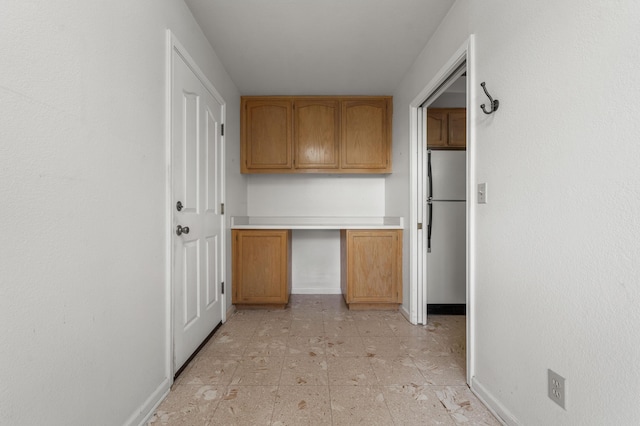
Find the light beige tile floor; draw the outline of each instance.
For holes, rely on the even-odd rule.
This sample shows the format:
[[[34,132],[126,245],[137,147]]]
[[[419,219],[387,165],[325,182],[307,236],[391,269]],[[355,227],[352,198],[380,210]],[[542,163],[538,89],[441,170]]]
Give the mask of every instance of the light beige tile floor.
[[[428,326],[412,326],[398,312],[349,312],[340,295],[293,295],[286,310],[243,310],[233,314],[187,367],[150,420],[148,425],[403,425],[496,425],[500,424],[465,385],[465,318],[461,316],[430,316]]]

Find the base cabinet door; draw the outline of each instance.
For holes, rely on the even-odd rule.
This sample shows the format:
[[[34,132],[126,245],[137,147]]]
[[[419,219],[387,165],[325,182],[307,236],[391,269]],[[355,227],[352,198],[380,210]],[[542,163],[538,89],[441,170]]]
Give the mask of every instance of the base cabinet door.
[[[397,309],[402,300],[402,230],[341,230],[341,286],[344,297],[350,309],[357,309],[386,308]]]
[[[232,230],[232,246],[233,289],[232,302],[237,305],[287,305],[291,288],[291,230]]]

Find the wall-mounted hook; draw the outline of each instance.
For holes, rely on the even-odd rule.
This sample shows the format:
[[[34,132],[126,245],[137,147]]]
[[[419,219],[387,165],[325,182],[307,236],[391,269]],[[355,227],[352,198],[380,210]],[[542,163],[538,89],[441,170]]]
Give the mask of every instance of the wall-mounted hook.
[[[495,100],[490,96],[485,86],[485,82],[482,82],[481,85],[486,95],[489,99],[491,107],[488,111],[485,108],[485,103],[480,106],[484,113],[487,114],[491,114],[497,110],[499,106],[499,102],[497,99]]]

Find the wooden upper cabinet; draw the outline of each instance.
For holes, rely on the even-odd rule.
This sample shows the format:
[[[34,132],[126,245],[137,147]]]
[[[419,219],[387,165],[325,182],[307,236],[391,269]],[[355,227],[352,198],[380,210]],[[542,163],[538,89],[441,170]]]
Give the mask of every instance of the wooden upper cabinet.
[[[448,116],[446,112],[438,109],[427,109],[427,148],[443,147],[447,147],[447,136],[448,138],[447,122]]]
[[[429,108],[427,111],[427,147],[431,149],[466,149],[466,108]]]
[[[360,100],[346,100],[342,102],[342,119],[341,168],[349,170],[363,169],[368,170],[377,170],[381,172],[391,172],[391,155],[390,133],[391,121],[391,115],[389,111],[391,107],[390,98],[382,99]]]
[[[309,100],[302,99],[294,101],[294,149],[295,153],[294,168],[299,169],[337,169],[339,165],[339,102],[335,100]]]
[[[241,173],[391,173],[391,145],[392,97],[350,96],[346,97],[326,96],[274,96],[270,97],[242,97],[241,116]]]
[[[464,149],[466,148],[466,110],[464,109],[451,111],[449,112],[448,129],[448,146],[453,147]]]
[[[258,172],[265,170],[281,170],[292,169],[292,118],[293,104],[292,100],[274,99],[242,99],[241,105],[243,118],[241,128],[241,171],[245,173]]]

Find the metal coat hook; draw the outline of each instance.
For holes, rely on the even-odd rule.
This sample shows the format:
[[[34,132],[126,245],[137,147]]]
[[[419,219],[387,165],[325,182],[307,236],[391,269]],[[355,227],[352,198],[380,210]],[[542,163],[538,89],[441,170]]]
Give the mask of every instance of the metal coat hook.
[[[487,90],[485,86],[485,82],[482,82],[481,85],[486,95],[489,99],[491,105],[491,109],[486,111],[485,107],[485,103],[480,106],[484,113],[487,114],[491,114],[497,110],[499,106],[499,102],[497,99],[495,100],[491,97]]]

